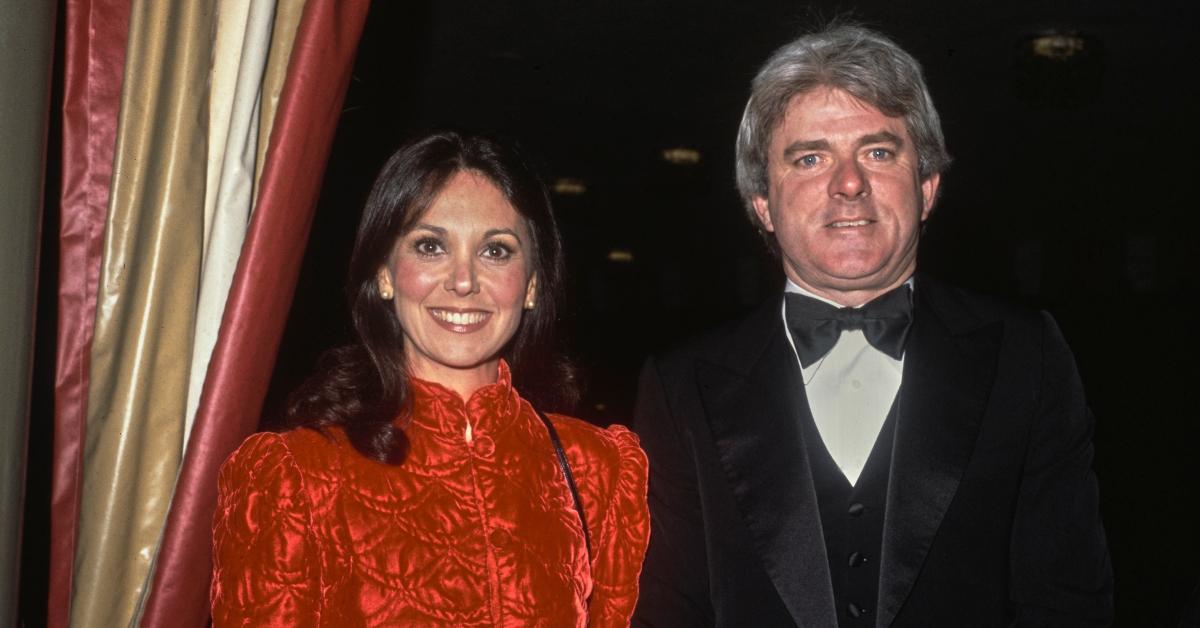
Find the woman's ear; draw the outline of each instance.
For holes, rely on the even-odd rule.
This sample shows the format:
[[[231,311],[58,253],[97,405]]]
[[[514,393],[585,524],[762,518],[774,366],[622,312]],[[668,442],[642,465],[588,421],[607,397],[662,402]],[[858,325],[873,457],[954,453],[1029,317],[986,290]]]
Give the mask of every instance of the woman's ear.
[[[391,274],[386,265],[380,267],[377,273],[377,285],[381,298],[385,300],[390,300],[394,297],[394,292],[392,283]]]
[[[532,310],[536,304],[536,295],[537,275],[535,272],[528,280],[524,306],[525,310]]]

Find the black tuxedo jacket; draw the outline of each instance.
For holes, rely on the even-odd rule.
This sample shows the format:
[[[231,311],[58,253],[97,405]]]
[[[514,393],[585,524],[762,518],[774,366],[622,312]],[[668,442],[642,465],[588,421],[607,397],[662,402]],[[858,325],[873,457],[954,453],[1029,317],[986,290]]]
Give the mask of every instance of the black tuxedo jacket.
[[[1107,625],[1111,620],[1111,571],[1092,468],[1092,424],[1072,355],[1050,316],[975,296],[918,275],[915,282],[914,322],[907,342],[884,523],[878,603],[872,612],[875,626],[1038,626]],[[649,457],[652,530],[634,625],[646,626],[834,626],[838,624],[819,512],[798,418],[809,411],[798,365],[784,334],[780,297],[775,297],[745,319],[673,353],[649,360],[642,373],[634,426]]]

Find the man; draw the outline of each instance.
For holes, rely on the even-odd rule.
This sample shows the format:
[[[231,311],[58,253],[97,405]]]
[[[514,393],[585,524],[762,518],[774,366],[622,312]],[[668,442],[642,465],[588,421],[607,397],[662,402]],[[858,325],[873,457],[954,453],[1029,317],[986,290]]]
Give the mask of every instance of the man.
[[[917,62],[886,37],[863,28],[842,25],[800,38],[775,52],[755,78],[737,141],[738,184],[750,217],[777,253],[788,281],[785,290],[747,318],[673,353],[650,360],[643,371],[634,423],[651,463],[652,532],[634,624],[650,626],[1044,626],[1105,625],[1111,621],[1111,568],[1099,516],[1092,462],[1091,420],[1071,353],[1050,316],[972,295],[915,273],[918,238],[937,197],[941,173],[949,161],[937,116]]]

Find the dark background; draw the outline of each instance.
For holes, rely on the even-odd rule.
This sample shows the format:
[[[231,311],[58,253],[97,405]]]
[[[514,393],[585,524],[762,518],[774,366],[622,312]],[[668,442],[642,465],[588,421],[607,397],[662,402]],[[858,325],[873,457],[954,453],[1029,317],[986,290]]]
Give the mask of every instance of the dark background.
[[[920,268],[957,284],[1048,310],[1056,317],[1075,352],[1096,419],[1096,468],[1116,574],[1118,626],[1173,626],[1200,576],[1197,443],[1195,319],[1189,297],[1196,289],[1197,205],[1192,198],[1200,162],[1194,122],[1197,11],[1190,2],[954,2],[865,0],[859,3],[665,0],[641,3],[532,0],[379,2],[369,15],[268,403],[268,412],[308,371],[322,349],[347,337],[341,284],[359,211],[375,173],[395,146],[418,131],[441,126],[486,130],[516,139],[534,156],[548,182],[567,176],[584,182],[586,194],[554,195],[571,271],[565,331],[588,388],[578,414],[600,424],[629,421],[638,367],[646,355],[749,309],[781,285],[782,277],[744,215],[733,180],[733,144],[750,79],[773,49],[827,18],[846,15],[886,32],[923,62],[955,162],[942,178],[942,197],[922,239]],[[32,427],[23,618],[45,586],[35,532],[46,490],[37,486],[49,435]],[[1081,36],[1084,50],[1069,59],[1051,60],[1031,54],[1030,39],[1050,31]],[[661,151],[679,146],[700,151],[696,165],[668,164]],[[38,374],[43,403],[53,378],[43,362]],[[609,260],[613,249],[632,253],[629,263]]]

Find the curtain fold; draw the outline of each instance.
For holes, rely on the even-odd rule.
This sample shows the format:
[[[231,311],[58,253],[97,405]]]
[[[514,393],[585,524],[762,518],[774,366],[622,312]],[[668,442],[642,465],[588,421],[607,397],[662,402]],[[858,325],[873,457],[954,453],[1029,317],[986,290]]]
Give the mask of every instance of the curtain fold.
[[[16,625],[18,595],[33,365],[39,250],[43,204],[56,8],[53,3],[0,3],[0,40],[5,48],[0,58],[0,128],[0,153],[4,164],[0,176],[0,274],[0,625]]]
[[[330,150],[368,6],[367,0],[308,0],[300,20],[269,143],[256,204],[228,297],[169,516],[141,626],[200,626],[207,620],[212,518],[216,500],[216,473],[224,459],[256,426],[292,298]]]
[[[131,7],[128,44],[91,356],[83,482],[70,624],[77,627],[128,625],[136,608],[161,532],[181,457],[188,368],[195,318],[203,228],[209,66],[212,56],[213,6],[205,0],[135,0]]]
[[[198,304],[190,365],[184,428],[184,444],[190,432],[211,353],[217,337],[220,321],[251,211],[259,132],[261,91],[270,42],[276,0],[221,0],[217,6],[218,16],[212,70],[202,256]]]
[[[270,49],[261,92],[259,130],[254,181],[255,199],[258,191],[271,133],[299,24],[304,11],[305,0],[280,0],[276,7]]]
[[[56,628],[67,626],[72,595],[88,393],[90,356],[99,276],[126,47],[130,0],[67,0],[65,7],[64,83],[63,87],[58,317],[55,386],[55,405],[51,508],[51,529],[47,625]]]

